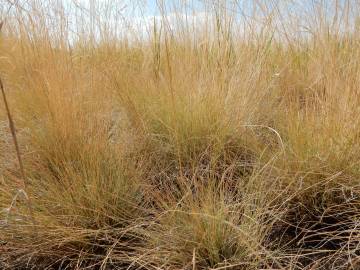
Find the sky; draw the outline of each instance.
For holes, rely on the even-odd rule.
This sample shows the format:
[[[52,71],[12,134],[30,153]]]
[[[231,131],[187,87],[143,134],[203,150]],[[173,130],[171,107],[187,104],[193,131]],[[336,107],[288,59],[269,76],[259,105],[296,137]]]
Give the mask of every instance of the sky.
[[[179,21],[187,21],[199,28],[205,24],[210,24],[208,19],[214,18],[214,13],[200,4],[206,2],[210,4],[211,0],[49,0],[45,1],[35,0],[17,0],[24,10],[32,8],[29,3],[34,2],[41,6],[42,9],[49,13],[46,23],[50,24],[55,33],[59,30],[55,12],[56,3],[62,3],[66,13],[67,25],[72,33],[71,39],[76,39],[76,33],[83,33],[91,31],[102,33],[104,28],[112,31],[114,35],[128,33],[136,30],[139,36],[146,36],[148,30],[152,30],[154,26],[154,21],[157,25],[161,25],[162,18],[166,19],[170,27],[176,27]],[[315,16],[312,16],[310,10],[314,10],[314,3],[323,3],[323,6],[334,7],[333,0],[264,0],[258,1],[271,10],[273,3],[278,3],[280,8],[291,2],[291,7],[284,8],[288,13],[283,15],[280,23],[287,23],[292,15],[296,13],[304,14],[304,16],[297,16],[300,20],[297,25],[303,24],[305,26],[319,19]],[[221,1],[213,0],[213,3],[222,2],[227,4],[227,10],[231,11],[235,11],[234,17],[239,24],[244,23],[249,19],[249,25],[262,27],[262,25],[268,23],[261,15],[255,18],[252,13],[255,1],[253,0],[241,0],[237,1],[240,5],[230,6],[236,0],[227,0]],[[0,12],[7,9],[6,4],[16,0],[0,0]],[[166,9],[162,15],[158,8],[158,4],[162,2],[166,4]],[[174,12],[174,4],[179,3],[186,4],[187,8],[177,6],[177,13]],[[91,19],[88,10],[94,10],[97,14],[96,19]],[[337,0],[340,6],[344,4],[346,0]],[[324,12],[328,14],[335,14],[330,9]],[[360,0],[348,0],[354,3]],[[46,3],[52,3],[48,6]],[[84,8],[76,8],[79,6]]]
[[[148,0],[147,3],[147,15],[158,15],[158,11],[156,9],[156,0]]]

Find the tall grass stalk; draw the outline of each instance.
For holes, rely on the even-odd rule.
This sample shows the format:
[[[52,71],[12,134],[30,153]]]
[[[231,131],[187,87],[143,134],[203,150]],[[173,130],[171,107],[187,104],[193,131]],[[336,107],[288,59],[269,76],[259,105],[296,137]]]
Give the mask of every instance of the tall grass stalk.
[[[18,190],[18,194],[22,195],[24,196],[26,200],[30,218],[31,218],[34,229],[36,233],[36,225],[34,215],[33,207],[31,202],[31,198],[29,196],[26,191],[27,189],[27,180],[23,163],[21,156],[20,150],[16,134],[16,129],[14,123],[9,106],[6,96],[6,95],[3,83],[1,77],[0,78],[0,87],[4,104],[9,124],[9,127],[13,141],[16,153],[19,166],[20,173],[22,180],[22,187]],[[3,22],[0,22],[0,35],[3,26],[5,21],[1,21]],[[15,201],[16,199],[18,195],[16,195],[15,197]],[[9,211],[10,212],[11,211],[11,207],[10,206]]]

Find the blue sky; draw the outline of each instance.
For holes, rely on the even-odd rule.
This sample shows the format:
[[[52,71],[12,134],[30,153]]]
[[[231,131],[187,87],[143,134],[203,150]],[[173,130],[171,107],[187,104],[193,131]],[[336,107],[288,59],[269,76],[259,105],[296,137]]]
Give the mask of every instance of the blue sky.
[[[183,4],[186,2],[190,3],[188,5],[190,6],[197,11],[201,12],[200,11],[202,10],[201,5],[201,0],[191,0],[187,1],[181,0],[161,0],[168,5],[166,6],[171,9],[171,5],[182,3]],[[159,12],[157,6],[158,5],[157,0],[146,0],[146,14],[144,14],[149,16],[154,15],[159,15]]]
[[[201,3],[209,3],[212,1],[206,0],[53,0],[53,3],[62,3],[68,16],[67,17],[70,30],[75,37],[77,31],[91,31],[98,22],[104,24],[105,29],[112,30],[117,33],[130,33],[129,29],[134,30],[141,34],[146,34],[146,29],[152,29],[154,22],[161,22],[161,15],[158,6],[159,1],[167,5],[165,12],[170,26],[175,24],[177,18],[181,20],[186,16],[186,20],[192,22],[197,26],[208,25],[211,20],[206,20],[206,18],[212,18],[214,14],[212,13],[211,9],[203,8]],[[321,0],[261,0],[260,3],[270,6],[271,3],[278,3],[282,9],[286,11],[281,18],[282,23],[290,21],[290,17],[296,17],[300,19],[298,22],[298,31],[305,29],[307,25],[313,25],[312,22],[318,20],[318,16],[312,16],[314,10],[313,3],[321,3]],[[240,23],[244,23],[248,21],[255,22],[254,26],[261,26],[268,23],[266,20],[262,20],[261,15],[254,18],[251,11],[254,6],[255,0],[239,0],[240,5],[236,6],[232,6],[233,0],[219,1],[225,4],[232,10],[236,12],[235,18],[238,18]],[[75,2],[88,9],[93,6],[95,11],[101,10],[98,6],[94,7],[91,3],[96,3],[104,7],[104,11],[100,11],[97,20],[91,20],[85,11],[78,20],[79,9],[73,7]],[[332,0],[322,0],[325,15],[331,20],[334,13],[334,6]],[[175,8],[178,13],[174,15],[174,4],[187,3],[192,9],[183,9]],[[52,10],[48,5],[51,1],[34,1],[42,5],[45,11]],[[17,3],[31,10],[29,3],[33,0],[19,0]],[[11,3],[5,0],[0,0],[0,11],[6,9],[6,5],[1,5],[1,3]],[[54,13],[49,12],[49,21],[56,20]],[[339,6],[344,6],[344,0],[338,0]],[[56,23],[51,23],[56,33]],[[105,9],[110,3],[111,9]],[[142,3],[144,8],[138,8]],[[94,32],[101,31],[99,27]],[[291,3],[291,10],[288,5]],[[353,0],[354,3],[359,0]],[[299,13],[294,16],[294,13]]]
[[[158,13],[156,9],[156,0],[148,0],[147,3],[147,14],[145,15],[158,15]]]

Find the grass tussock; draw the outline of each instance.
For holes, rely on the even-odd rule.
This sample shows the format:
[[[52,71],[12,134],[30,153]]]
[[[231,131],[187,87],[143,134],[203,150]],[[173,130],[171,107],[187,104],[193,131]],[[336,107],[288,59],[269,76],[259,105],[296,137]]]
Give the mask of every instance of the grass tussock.
[[[359,226],[360,200],[359,182],[360,66],[359,23],[360,6],[354,1],[310,1],[204,1],[197,3],[166,1],[156,3],[159,16],[151,17],[140,14],[144,7],[137,3],[135,9],[108,1],[93,1],[89,4],[72,1],[5,1],[0,13],[4,22],[0,38],[0,75],[14,127],[9,127],[8,110],[0,110],[0,269],[7,269],[334,269],[359,269]],[[13,142],[14,134],[19,146],[17,150]]]

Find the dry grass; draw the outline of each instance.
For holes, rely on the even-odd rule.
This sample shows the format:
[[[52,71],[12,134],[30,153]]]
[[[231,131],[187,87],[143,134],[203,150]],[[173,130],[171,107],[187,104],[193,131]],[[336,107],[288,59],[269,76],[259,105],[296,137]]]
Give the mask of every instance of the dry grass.
[[[67,14],[70,1],[17,1],[10,10],[8,1],[0,11],[6,19],[0,39],[0,74],[12,119],[16,127],[9,127],[7,110],[0,110],[0,269],[315,269],[358,269],[360,265],[360,214],[359,167],[360,81],[359,4],[354,1],[309,1],[304,2],[266,1],[206,1],[194,25],[190,10],[196,6],[179,4],[173,14],[165,10],[177,1],[159,2],[160,16],[153,20],[146,39],[128,25],[115,35],[111,23],[127,20],[114,11],[121,11],[123,6],[104,1],[94,2],[89,10],[79,5],[72,6],[73,15]],[[239,12],[243,3],[249,5],[242,10],[252,16]],[[16,138],[19,148],[15,149],[12,138]]]

